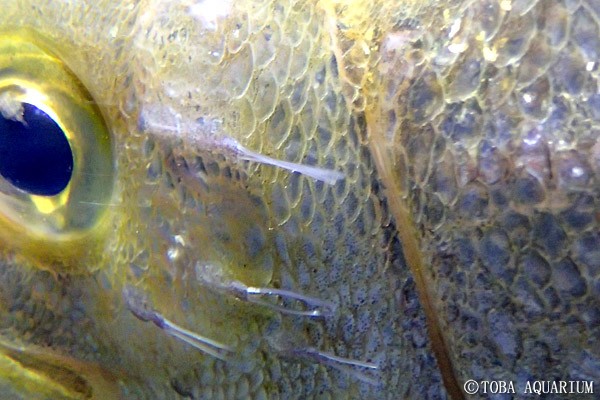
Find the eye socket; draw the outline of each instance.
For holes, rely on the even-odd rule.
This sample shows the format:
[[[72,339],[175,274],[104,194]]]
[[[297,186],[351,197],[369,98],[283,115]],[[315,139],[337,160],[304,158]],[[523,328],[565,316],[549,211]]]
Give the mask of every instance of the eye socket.
[[[75,75],[38,35],[30,32],[0,34],[0,221],[14,230],[45,239],[62,239],[82,236],[99,222],[112,193],[114,171],[111,138],[101,114],[92,97]]]

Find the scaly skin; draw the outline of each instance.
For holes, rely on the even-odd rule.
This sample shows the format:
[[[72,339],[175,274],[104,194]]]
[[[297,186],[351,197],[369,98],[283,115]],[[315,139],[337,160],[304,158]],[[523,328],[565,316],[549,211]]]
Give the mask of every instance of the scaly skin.
[[[600,163],[598,74],[600,7],[591,1],[301,1],[290,4],[284,1],[1,1],[0,29],[37,43],[62,60],[90,93],[111,134],[115,186],[87,194],[90,202],[68,204],[81,212],[102,211],[97,222],[72,236],[35,232],[9,218],[0,218],[1,267],[0,292],[0,388],[8,398],[168,399],[173,398],[463,398],[462,385],[468,379],[512,380],[521,388],[527,380],[595,380],[600,383],[600,276],[599,189]],[[230,284],[283,289],[332,311],[316,318],[286,314],[302,305],[286,298],[267,306],[246,301]],[[279,160],[341,172],[344,177],[330,183],[249,158],[249,151]],[[223,361],[175,337],[165,320],[229,347]],[[26,219],[44,221],[42,206]],[[354,366],[332,361],[333,356],[343,357]]]

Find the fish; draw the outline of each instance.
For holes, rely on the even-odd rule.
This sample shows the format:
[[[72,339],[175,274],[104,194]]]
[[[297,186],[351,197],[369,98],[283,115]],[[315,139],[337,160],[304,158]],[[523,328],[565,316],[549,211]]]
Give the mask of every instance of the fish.
[[[550,398],[593,398],[600,388],[600,90],[597,79],[600,54],[600,4],[594,0],[525,1],[521,0],[123,0],[3,0],[0,18],[0,109],[3,119],[0,152],[0,394],[9,399],[274,399],[282,398],[449,399],[537,396],[526,388],[533,382],[584,382],[585,391],[543,393]],[[66,139],[65,156],[39,160],[9,141],[10,128],[29,132],[39,121],[47,121],[44,129]],[[62,175],[41,182],[8,167],[22,159]]]

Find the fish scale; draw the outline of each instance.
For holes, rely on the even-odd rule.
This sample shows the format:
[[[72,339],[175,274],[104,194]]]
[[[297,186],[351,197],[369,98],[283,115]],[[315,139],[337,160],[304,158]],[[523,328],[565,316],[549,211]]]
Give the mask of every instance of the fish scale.
[[[0,389],[13,398],[231,399],[236,398],[464,398],[463,384],[469,379],[510,380],[522,388],[527,380],[598,380],[600,324],[599,187],[597,72],[599,7],[592,1],[327,1],[85,1],[67,2],[20,0],[2,3],[1,31],[22,33],[58,56],[90,92],[110,132],[115,179],[111,196],[98,196],[99,221],[71,240],[49,234],[37,237],[0,212],[0,226],[16,234],[2,234],[0,297]]]

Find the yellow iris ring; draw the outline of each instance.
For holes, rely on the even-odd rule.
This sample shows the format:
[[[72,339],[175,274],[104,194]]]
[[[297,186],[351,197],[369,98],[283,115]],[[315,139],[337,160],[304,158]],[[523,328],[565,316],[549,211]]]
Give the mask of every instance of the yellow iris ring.
[[[106,205],[111,201],[114,175],[112,140],[101,114],[92,97],[62,60],[46,49],[44,41],[31,31],[0,34],[0,96],[21,103],[28,103],[42,110],[60,126],[71,147],[74,163],[71,180],[64,190],[53,196],[38,196],[16,188],[4,179],[0,179],[0,230],[3,241],[13,244],[12,248],[29,249],[45,244],[41,258],[52,262],[72,256],[77,249],[72,242],[86,238],[98,231],[97,225],[101,223],[106,210]],[[47,246],[49,241],[54,242],[54,246]]]

